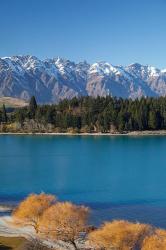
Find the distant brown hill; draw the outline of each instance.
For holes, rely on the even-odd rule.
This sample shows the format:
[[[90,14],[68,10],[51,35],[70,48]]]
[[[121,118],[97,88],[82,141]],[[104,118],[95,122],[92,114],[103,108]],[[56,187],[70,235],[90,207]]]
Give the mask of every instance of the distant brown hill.
[[[8,97],[0,97],[0,108],[3,104],[7,107],[12,107],[14,108],[27,106],[28,104],[29,103],[24,100],[16,98]]]

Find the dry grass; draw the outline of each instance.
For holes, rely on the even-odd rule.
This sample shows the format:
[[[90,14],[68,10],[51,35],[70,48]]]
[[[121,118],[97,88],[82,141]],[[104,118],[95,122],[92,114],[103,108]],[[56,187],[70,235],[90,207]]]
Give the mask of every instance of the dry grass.
[[[25,244],[26,240],[24,238],[20,237],[0,237],[0,250],[21,250],[22,246]]]

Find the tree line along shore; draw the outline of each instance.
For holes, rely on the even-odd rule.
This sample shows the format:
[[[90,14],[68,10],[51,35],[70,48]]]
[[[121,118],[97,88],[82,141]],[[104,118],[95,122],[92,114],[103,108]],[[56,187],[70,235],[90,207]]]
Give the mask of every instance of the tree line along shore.
[[[10,225],[12,224],[13,228],[19,228],[24,227],[24,234],[26,234],[25,228],[28,227],[26,241],[21,240],[21,246],[20,250],[50,250],[48,249],[57,250],[62,249],[91,250],[166,250],[166,230],[154,227],[148,224],[134,223],[128,221],[120,220],[107,221],[97,228],[88,224],[88,218],[90,213],[90,209],[82,205],[76,205],[70,202],[61,202],[53,195],[43,193],[39,194],[30,194],[26,199],[21,202],[13,212],[11,216],[12,220],[10,221]],[[58,247],[59,242],[61,242],[61,247]],[[0,237],[0,241],[6,241]],[[66,244],[63,249],[63,243]],[[17,241],[20,240],[20,235]]]
[[[95,98],[89,97],[74,98],[70,100],[65,99],[57,104],[43,105],[38,105],[34,96],[30,100],[29,105],[21,108],[6,108],[4,104],[0,110],[0,132],[3,133],[9,132],[14,133],[69,133],[73,134],[84,133],[94,134],[92,133],[115,134],[123,134],[135,132],[139,134],[143,131],[148,134],[148,130],[150,134],[158,133],[157,131],[162,131],[165,135],[166,127],[166,97],[154,98],[148,97],[134,100],[111,97],[99,97]]]

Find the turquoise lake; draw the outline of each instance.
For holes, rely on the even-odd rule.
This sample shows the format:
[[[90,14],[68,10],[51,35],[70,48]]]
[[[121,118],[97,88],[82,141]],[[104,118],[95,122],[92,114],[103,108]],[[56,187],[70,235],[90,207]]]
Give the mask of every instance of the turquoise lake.
[[[0,203],[17,202],[31,192],[40,192],[42,191],[56,194],[60,200],[68,200],[89,205],[92,209],[92,219],[97,224],[109,219],[128,219],[134,221],[139,221],[149,223],[166,228],[166,136],[141,136],[137,137],[127,136],[23,136],[5,135],[0,137]]]

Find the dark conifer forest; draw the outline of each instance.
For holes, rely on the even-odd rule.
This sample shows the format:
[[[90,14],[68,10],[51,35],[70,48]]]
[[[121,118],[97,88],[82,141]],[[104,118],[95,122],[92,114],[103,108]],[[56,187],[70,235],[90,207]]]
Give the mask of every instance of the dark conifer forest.
[[[95,98],[89,97],[74,98],[70,100],[66,99],[57,104],[47,105],[38,105],[34,97],[31,98],[29,105],[26,107],[9,110],[3,105],[0,111],[0,116],[1,130],[6,131],[51,132],[95,133],[102,132],[100,133],[122,132],[151,130],[162,130],[166,129],[166,97],[154,98],[144,98],[133,100],[129,99],[115,98],[109,97],[99,97]]]

